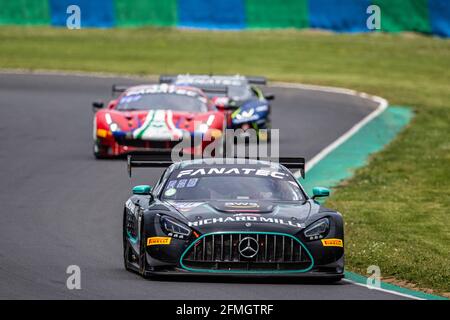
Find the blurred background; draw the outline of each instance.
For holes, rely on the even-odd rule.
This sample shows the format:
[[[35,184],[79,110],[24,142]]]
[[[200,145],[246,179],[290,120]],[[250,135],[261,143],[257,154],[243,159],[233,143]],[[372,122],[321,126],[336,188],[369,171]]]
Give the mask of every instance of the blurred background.
[[[450,37],[450,1],[446,0],[162,0],[41,0],[0,0],[0,25],[41,25],[66,26],[69,5],[77,5],[81,10],[81,27],[113,27],[164,26],[217,29],[294,28],[298,29],[315,28],[344,32],[363,32],[372,31],[367,27],[368,7],[374,4],[380,8],[382,17],[381,30],[388,32],[411,31],[437,35],[444,37]]]

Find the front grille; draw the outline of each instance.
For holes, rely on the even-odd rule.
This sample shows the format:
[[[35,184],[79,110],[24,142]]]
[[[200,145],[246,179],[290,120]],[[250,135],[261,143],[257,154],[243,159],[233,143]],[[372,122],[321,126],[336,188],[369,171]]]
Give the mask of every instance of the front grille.
[[[286,270],[305,271],[312,267],[312,260],[309,253],[296,238],[284,234],[262,233],[221,233],[219,234],[210,234],[202,237],[189,247],[182,257],[181,263],[183,267],[200,271],[206,269],[218,271],[281,271]],[[246,246],[249,237],[258,243],[258,249],[256,254],[252,256],[246,252],[244,255],[240,252],[239,245],[242,244],[241,248]]]

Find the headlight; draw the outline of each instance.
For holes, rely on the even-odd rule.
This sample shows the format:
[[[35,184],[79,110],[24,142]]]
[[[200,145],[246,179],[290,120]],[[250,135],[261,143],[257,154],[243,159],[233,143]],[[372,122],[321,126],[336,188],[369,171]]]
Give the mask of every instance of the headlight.
[[[310,240],[314,240],[319,239],[325,237],[329,230],[330,223],[328,218],[323,218],[319,220],[310,225],[304,232],[305,237]]]
[[[169,236],[182,239],[189,236],[191,233],[191,229],[174,220],[164,216],[160,218],[161,226],[162,230]]]

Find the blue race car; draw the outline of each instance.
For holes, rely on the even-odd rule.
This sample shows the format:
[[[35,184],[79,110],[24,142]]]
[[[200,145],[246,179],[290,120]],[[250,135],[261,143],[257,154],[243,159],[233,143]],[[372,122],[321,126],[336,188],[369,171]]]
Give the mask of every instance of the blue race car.
[[[232,129],[242,129],[243,136],[248,129],[254,129],[257,133],[259,139],[264,140],[269,140],[270,136],[267,130],[262,130],[261,129],[271,129],[270,114],[271,107],[269,101],[276,97],[272,94],[266,94],[256,85],[266,85],[267,80],[263,77],[253,77],[236,75],[234,76],[212,75],[164,75],[160,76],[160,83],[167,83],[179,85],[187,85],[197,87],[203,90],[207,96],[211,99],[218,109],[224,112],[227,123],[227,128]]]

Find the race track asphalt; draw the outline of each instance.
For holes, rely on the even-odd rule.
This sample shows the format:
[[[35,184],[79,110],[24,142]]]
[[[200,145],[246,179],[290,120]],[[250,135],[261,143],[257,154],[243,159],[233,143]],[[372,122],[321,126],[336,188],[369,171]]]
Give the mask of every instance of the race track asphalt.
[[[138,275],[124,271],[122,260],[121,225],[123,203],[128,197],[132,186],[143,182],[153,184],[160,173],[158,169],[141,170],[130,180],[127,175],[125,162],[121,160],[96,161],[92,155],[92,119],[91,102],[96,99],[109,99],[112,83],[130,84],[143,82],[141,80],[52,75],[0,74],[0,189],[1,211],[0,234],[0,298],[9,299],[239,299],[402,299],[399,296],[358,286],[345,281],[331,285],[295,281],[232,279],[173,279],[145,280]],[[273,107],[272,128],[280,128],[281,154],[287,156],[302,155],[309,159],[345,132],[375,108],[375,104],[357,97],[314,91],[271,87],[267,89],[277,95]],[[66,285],[66,267],[77,264],[81,269],[81,290],[67,290]]]

